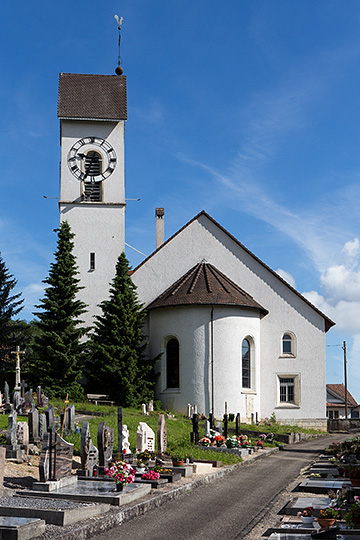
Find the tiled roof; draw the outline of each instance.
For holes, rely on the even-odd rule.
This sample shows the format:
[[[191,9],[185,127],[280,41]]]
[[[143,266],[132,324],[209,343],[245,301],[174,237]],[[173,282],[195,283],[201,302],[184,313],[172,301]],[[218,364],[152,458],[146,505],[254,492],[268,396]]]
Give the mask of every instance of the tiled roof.
[[[345,406],[345,388],[344,384],[327,384],[326,387],[329,392],[330,393],[335,397],[339,398],[344,402],[342,403],[333,403],[327,402],[327,406],[335,406],[340,407]],[[356,401],[348,390],[347,391],[347,401],[350,406],[355,407],[358,405]]]
[[[202,216],[204,216],[214,224],[255,260],[285,285],[304,302],[308,305],[324,319],[325,327],[325,332],[327,332],[335,323],[301,294],[278,274],[262,261],[232,235],[213,218],[203,210],[195,216],[187,223],[182,227],[151,254],[142,261],[134,270],[135,272],[157,253],[160,250],[169,243],[185,229]]]
[[[113,120],[127,120],[127,109],[126,76],[60,73],[59,82],[58,117],[63,118],[75,118]]]
[[[211,263],[202,262],[193,267],[183,276],[156,299],[147,306],[146,310],[166,307],[184,305],[225,305],[240,306],[258,310],[265,316],[268,312],[249,295],[215,267]]]

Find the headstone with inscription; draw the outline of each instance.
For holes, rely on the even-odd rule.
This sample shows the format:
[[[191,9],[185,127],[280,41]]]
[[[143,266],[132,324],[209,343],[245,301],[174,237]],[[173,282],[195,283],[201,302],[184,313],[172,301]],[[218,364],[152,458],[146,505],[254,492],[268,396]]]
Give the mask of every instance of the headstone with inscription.
[[[17,443],[21,446],[28,446],[29,444],[29,427],[27,422],[18,422],[16,431]]]
[[[34,407],[29,411],[28,415],[29,433],[29,442],[33,444],[37,444],[40,440],[39,433],[39,414],[38,410]]]
[[[157,433],[157,438],[158,456],[160,457],[166,452],[167,446],[167,434],[165,418],[164,414],[160,414],[159,417]]]
[[[138,452],[142,452],[146,450],[153,452],[155,451],[155,435],[153,430],[149,427],[147,423],[143,422],[139,422],[137,430],[137,438],[136,447]]]
[[[73,444],[67,442],[52,428],[50,428],[45,435],[42,447],[39,466],[39,470],[40,482],[44,482],[58,480],[71,476],[73,452]]]
[[[45,412],[47,430],[52,429],[54,426],[54,408],[53,406],[49,406]]]
[[[83,422],[82,426],[81,435],[81,445],[80,449],[81,463],[81,476],[94,476],[94,470],[96,470],[98,465],[98,458],[99,454],[98,450],[94,445],[91,438],[89,424],[88,422]]]
[[[108,427],[104,421],[99,423],[97,438],[97,442],[99,454],[99,474],[103,476],[105,468],[109,467],[112,460],[112,457],[114,445],[114,432],[112,428]]]
[[[47,422],[45,413],[40,413],[39,416],[39,439],[42,441],[44,439],[47,429],[46,424],[47,426]]]

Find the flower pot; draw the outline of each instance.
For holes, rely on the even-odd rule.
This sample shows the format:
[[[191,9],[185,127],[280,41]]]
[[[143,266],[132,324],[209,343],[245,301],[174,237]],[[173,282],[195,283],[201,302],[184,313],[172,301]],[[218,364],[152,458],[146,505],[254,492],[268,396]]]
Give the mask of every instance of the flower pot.
[[[334,518],[322,518],[318,517],[317,520],[318,523],[321,528],[328,528],[332,526],[336,521],[336,519]]]
[[[305,524],[309,526],[313,526],[314,517],[312,516],[301,516],[301,520],[303,524]]]
[[[182,460],[175,461],[174,459],[173,464],[175,467],[178,466],[182,466],[184,465],[184,461]]]
[[[124,487],[122,483],[116,483],[116,492],[122,492]]]
[[[350,479],[351,485],[353,487],[360,487],[360,478],[356,478],[354,479]]]

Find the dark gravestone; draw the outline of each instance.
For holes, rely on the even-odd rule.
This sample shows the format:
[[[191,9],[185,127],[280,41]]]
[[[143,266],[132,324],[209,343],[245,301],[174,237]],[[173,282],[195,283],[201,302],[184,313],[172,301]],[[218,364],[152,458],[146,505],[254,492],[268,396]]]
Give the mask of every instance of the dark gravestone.
[[[199,440],[199,426],[198,415],[195,413],[194,413],[192,418],[193,430],[191,434],[191,442],[194,444],[198,444]]]
[[[160,414],[159,417],[157,433],[157,438],[158,456],[160,457],[166,452],[167,446],[167,434],[165,418],[164,414]]]
[[[94,476],[94,471],[98,465],[98,458],[99,454],[98,450],[94,445],[91,438],[89,426],[89,422],[83,422],[81,433],[81,446],[80,450],[82,475],[85,476]]]
[[[236,436],[239,436],[240,434],[240,413],[237,413],[236,418]]]
[[[52,429],[54,426],[54,408],[55,407],[51,406],[45,411],[46,421],[46,426],[47,426],[46,430]]]
[[[4,400],[6,405],[10,405],[9,388],[9,386],[7,382],[5,380],[4,387]]]
[[[39,437],[41,442],[44,438],[47,430],[46,424],[47,422],[46,420],[46,416],[44,413],[40,413],[39,416]]]
[[[97,442],[99,454],[99,474],[103,476],[105,468],[109,467],[112,460],[113,449],[114,445],[114,433],[113,429],[109,428],[104,421],[99,423],[98,431],[97,436]]]
[[[214,427],[214,414],[212,413],[209,414],[210,429],[212,429],[213,431]]]
[[[42,392],[41,387],[42,386],[38,386],[37,389],[37,407],[42,407],[43,405],[41,399]]]
[[[40,481],[43,482],[59,480],[63,478],[71,476],[73,452],[73,444],[66,442],[53,428],[48,430],[45,435],[42,447],[39,466],[39,471]]]
[[[34,408],[33,408],[29,411],[28,415],[29,431],[29,442],[33,444],[37,444],[40,440],[39,433],[39,414],[38,409]]]
[[[73,405],[71,405],[67,408],[66,413],[66,421],[68,428],[70,432],[74,432],[75,430],[75,406]]]
[[[224,434],[225,440],[228,436],[228,415],[226,414],[225,413],[223,417],[224,429]]]

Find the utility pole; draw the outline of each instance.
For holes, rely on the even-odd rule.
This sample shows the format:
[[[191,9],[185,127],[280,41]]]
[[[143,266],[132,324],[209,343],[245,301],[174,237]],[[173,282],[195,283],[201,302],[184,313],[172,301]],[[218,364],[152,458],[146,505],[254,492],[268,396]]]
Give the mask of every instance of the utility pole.
[[[344,352],[344,375],[345,395],[345,417],[347,420],[348,416],[348,406],[347,387],[347,369],[346,350],[346,341],[343,342],[343,346],[342,348]]]

